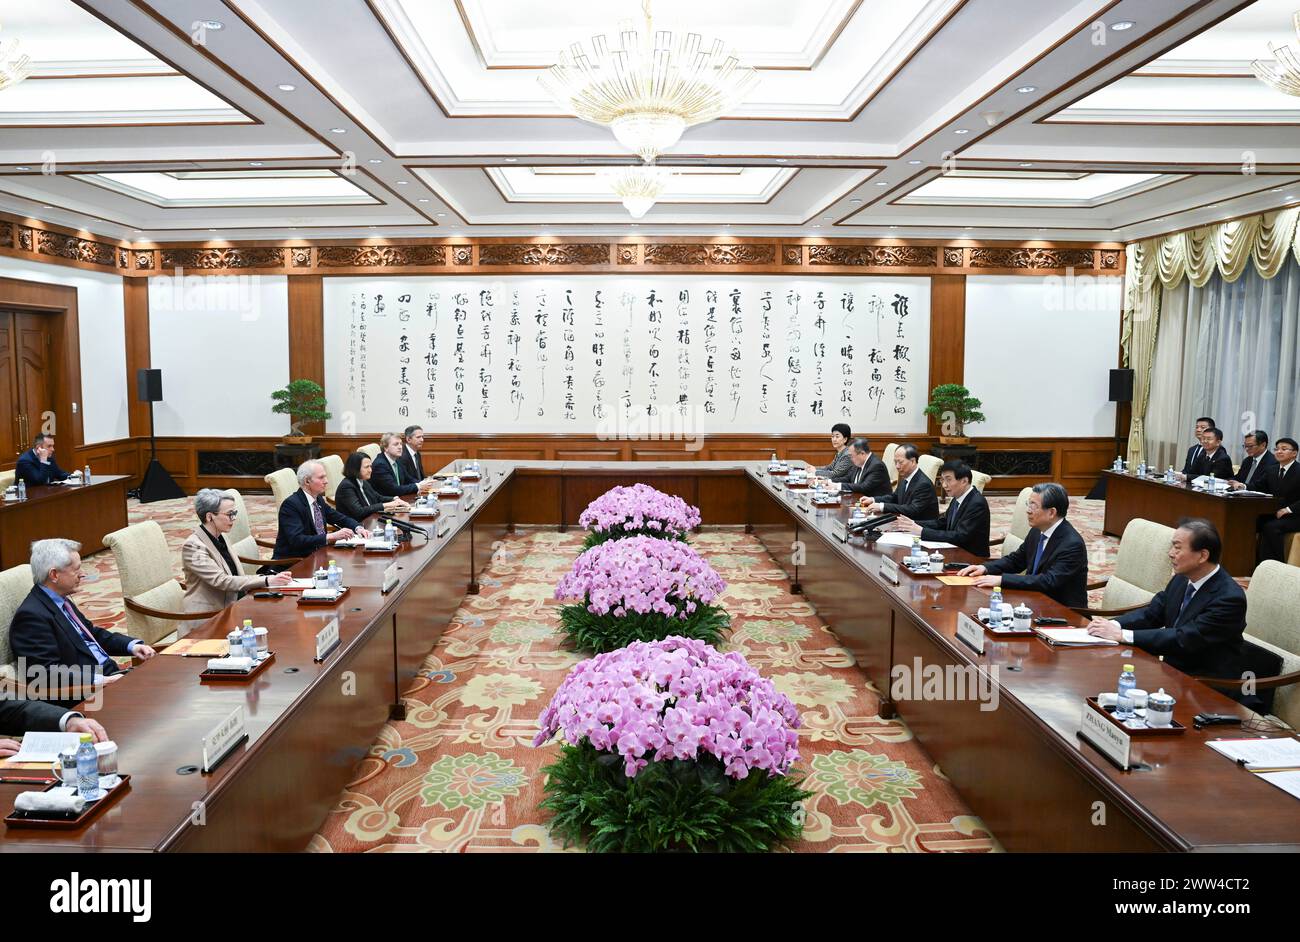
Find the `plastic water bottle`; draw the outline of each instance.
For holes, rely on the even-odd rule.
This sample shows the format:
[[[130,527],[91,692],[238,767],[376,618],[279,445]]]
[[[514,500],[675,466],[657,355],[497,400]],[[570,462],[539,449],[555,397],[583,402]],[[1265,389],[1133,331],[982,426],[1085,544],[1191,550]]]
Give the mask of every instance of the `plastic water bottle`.
[[[383,534],[385,542],[391,544],[395,543],[395,529],[391,520],[385,520],[384,534]]]
[[[89,464],[87,463],[83,470],[83,485],[89,485],[91,482],[91,469]]]
[[[20,479],[17,486],[17,499],[24,502],[27,498],[27,490],[25,480]]]
[[[1174,483],[1175,478],[1174,477],[1175,473],[1172,465],[1169,465],[1165,474],[1165,483],[1170,484]]]
[[[1112,467],[1112,470],[1118,472],[1122,471],[1123,465],[1122,459],[1118,454]]]
[[[924,551],[921,542],[920,536],[914,534],[912,537],[909,560],[909,565],[917,568],[928,567],[928,556]]]
[[[1207,485],[1207,491],[1212,494],[1217,493],[1217,483],[1215,474],[1211,470]]]
[[[1117,685],[1117,702],[1114,716],[1118,719],[1129,719],[1135,716],[1132,705],[1131,692],[1137,685],[1133,666],[1125,663]]]
[[[1003,599],[1000,586],[995,586],[992,591],[989,608],[990,612],[989,619],[989,625],[993,628],[1002,628],[1002,611]]]
[[[335,560],[331,559],[329,563],[327,579],[329,587],[337,591],[341,589],[342,585],[341,569],[337,565]]]
[[[1139,477],[1146,477],[1148,467],[1144,459],[1139,465],[1138,472]]]
[[[88,801],[97,797],[99,789],[98,755],[94,745],[93,738],[90,734],[83,734],[76,752],[76,758],[78,785],[78,791],[81,798]]]
[[[256,637],[251,619],[245,619],[240,630],[240,641],[244,656],[249,658],[256,662],[257,658],[257,646]]]

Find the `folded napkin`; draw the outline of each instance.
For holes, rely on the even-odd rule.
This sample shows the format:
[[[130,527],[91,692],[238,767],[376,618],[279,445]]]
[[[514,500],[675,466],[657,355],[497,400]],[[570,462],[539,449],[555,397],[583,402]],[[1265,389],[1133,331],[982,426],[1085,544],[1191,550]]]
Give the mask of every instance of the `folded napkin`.
[[[1004,602],[1001,606],[1002,618],[1005,620],[1013,617],[1013,606],[1009,603]],[[977,611],[978,618],[982,621],[987,621],[990,615],[990,609],[987,607],[982,607]]]
[[[35,813],[68,813],[79,814],[85,808],[85,802],[74,789],[59,788],[44,792],[30,791],[20,793],[15,799],[14,808],[19,811]]]
[[[247,671],[252,669],[254,662],[252,658],[245,656],[217,658],[207,660],[207,669],[214,671]]]
[[[338,590],[332,589],[308,589],[303,591],[302,597],[307,599],[328,600],[336,599],[340,594]]]

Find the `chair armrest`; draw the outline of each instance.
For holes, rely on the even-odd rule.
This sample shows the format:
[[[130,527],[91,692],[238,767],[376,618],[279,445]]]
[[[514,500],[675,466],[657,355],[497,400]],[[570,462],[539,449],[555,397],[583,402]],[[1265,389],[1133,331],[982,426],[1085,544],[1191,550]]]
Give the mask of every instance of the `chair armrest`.
[[[263,548],[274,549],[276,544],[274,540],[266,540],[255,537],[255,544]]]
[[[1107,617],[1111,617],[1145,609],[1145,603],[1128,607],[1113,609],[1092,609],[1085,607],[1072,607],[1072,610],[1079,614],[1087,616]]]
[[[254,564],[261,566],[266,565],[289,566],[294,565],[302,561],[302,557],[296,558],[271,559],[255,558],[250,558],[239,556],[238,560],[243,563]]]
[[[1258,690],[1270,689],[1300,683],[1300,670],[1287,674],[1264,678],[1256,678],[1253,682],[1253,686]],[[1194,675],[1194,679],[1217,689],[1236,689],[1241,687],[1243,683],[1242,678],[1211,678]]]
[[[149,616],[172,620],[182,620],[186,621],[197,620],[203,620],[218,615],[221,611],[179,613],[169,612],[150,608],[139,603],[127,596],[124,600],[126,606],[129,610]]]
[[[1106,577],[1102,579],[1088,584],[1087,583],[1086,590],[1091,591],[1103,588],[1108,584],[1110,577]]]
[[[1236,576],[1238,577],[1233,577],[1234,581],[1243,589],[1247,589],[1250,583],[1251,577],[1246,577]]]
[[[1000,545],[1004,543],[1006,536],[1004,536],[989,540],[989,545],[991,546]]]

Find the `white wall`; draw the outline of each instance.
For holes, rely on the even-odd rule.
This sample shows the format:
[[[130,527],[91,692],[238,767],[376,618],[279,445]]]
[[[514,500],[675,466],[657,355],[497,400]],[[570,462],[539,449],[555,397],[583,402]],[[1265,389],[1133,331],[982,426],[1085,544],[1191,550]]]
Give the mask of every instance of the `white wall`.
[[[157,436],[278,436],[288,432],[288,418],[272,414],[270,393],[289,382],[287,276],[201,276],[193,275],[178,279],[166,275],[149,278],[151,367],[162,370],[163,400],[153,406]]]
[[[1115,405],[1108,401],[1109,370],[1117,367],[1122,287],[1120,278],[1090,276],[1033,278],[1022,276],[971,276],[966,281],[965,384],[982,403],[986,421],[970,427],[966,434],[1003,437],[1030,436],[1110,437],[1114,435]]]
[[[0,276],[74,287],[77,291],[81,379],[83,402],[76,404],[82,412],[84,443],[91,444],[124,438],[129,435],[125,340],[123,280],[119,275],[75,269],[60,265],[32,262],[0,256]]]

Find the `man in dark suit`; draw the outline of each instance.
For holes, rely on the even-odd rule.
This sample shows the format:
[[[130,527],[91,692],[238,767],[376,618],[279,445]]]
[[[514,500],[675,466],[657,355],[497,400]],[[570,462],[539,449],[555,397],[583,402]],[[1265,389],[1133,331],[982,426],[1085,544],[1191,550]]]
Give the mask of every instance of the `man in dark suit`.
[[[15,469],[16,480],[26,481],[27,486],[50,484],[66,480],[71,475],[58,466],[53,457],[54,447],[53,436],[41,434],[33,438],[33,446],[19,457]]]
[[[14,656],[25,661],[26,667],[55,668],[82,667],[102,671],[104,683],[120,680],[121,671],[112,656],[132,655],[142,659],[153,657],[156,651],[139,640],[95,626],[72,604],[70,596],[75,593],[83,578],[78,542],[61,539],[46,539],[32,543],[30,562],[35,584],[14,615],[10,631],[10,643]]]
[[[1286,534],[1300,532],[1300,467],[1297,463],[1297,442],[1291,438],[1279,438],[1273,452],[1277,464],[1269,469],[1266,490],[1277,499],[1277,508],[1271,516],[1261,517],[1258,526],[1259,540],[1258,559],[1283,561]]]
[[[1233,474],[1231,459],[1226,448],[1222,447],[1223,431],[1212,427],[1201,434],[1202,450],[1190,463],[1190,472],[1184,476],[1188,481],[1199,477],[1212,474],[1218,479],[1231,480]]]
[[[890,488],[888,472],[881,460],[872,453],[868,441],[864,438],[856,438],[850,443],[849,454],[852,464],[849,474],[837,479],[843,491],[873,497],[890,495]]]
[[[1233,489],[1243,489],[1262,490],[1267,487],[1269,469],[1277,465],[1276,459],[1268,449],[1269,438],[1266,432],[1259,429],[1245,434],[1243,443],[1245,457],[1229,485]]]
[[[1219,678],[1240,678],[1246,667],[1243,639],[1247,602],[1244,592],[1220,564],[1221,538],[1211,522],[1202,519],[1186,518],[1178,522],[1169,553],[1174,572],[1171,581],[1142,610],[1125,613],[1117,619],[1094,617],[1087,630],[1095,636],[1134,646],[1163,657],[1168,664],[1189,674]]]
[[[356,535],[367,538],[370,534],[353,519],[341,513],[326,503],[323,496],[327,487],[328,479],[324,466],[318,460],[308,460],[299,466],[297,473],[300,490],[286,498],[279,507],[277,536],[273,554],[276,559],[305,557],[325,546]],[[326,523],[339,528],[333,531],[327,531]]]
[[[1066,519],[1069,505],[1068,494],[1062,485],[1053,482],[1034,485],[1028,501],[1028,518],[1031,529],[1023,545],[1010,554],[986,564],[967,567],[959,575],[976,577],[975,586],[987,588],[999,585],[1003,588],[1038,591],[1069,607],[1087,607],[1087,552],[1083,539]]]
[[[404,469],[402,460],[405,446],[400,435],[390,432],[383,435],[380,440],[381,452],[373,460],[370,484],[375,491],[387,498],[413,496],[427,489],[422,487],[421,480],[411,476],[410,472]]]
[[[914,444],[902,444],[897,447],[894,454],[894,461],[898,474],[898,489],[884,500],[875,497],[867,507],[868,514],[897,514],[914,519],[933,519],[938,517],[938,500],[933,483],[918,467],[919,452]]]
[[[65,709],[39,700],[11,699],[0,699],[0,730],[13,733],[40,732],[69,732],[90,734],[95,742],[107,741],[108,736],[102,725],[78,712]],[[0,758],[5,758],[16,754],[21,748],[20,744],[12,739],[0,738]]]
[[[936,519],[913,521],[905,516],[901,517],[891,529],[920,536],[923,541],[951,543],[979,557],[989,557],[990,509],[980,490],[973,486],[971,469],[964,461],[953,460],[945,463],[940,472],[941,483],[950,501],[946,512]]]
[[[413,425],[407,427],[403,433],[404,449],[399,460],[403,471],[403,481],[418,483],[422,482],[426,477],[422,462],[421,452],[425,434],[420,426]]]
[[[1197,443],[1189,447],[1181,474],[1185,478],[1195,476],[1191,473],[1193,462],[1204,452],[1204,447],[1201,441],[1203,433],[1208,429],[1217,427],[1217,423],[1210,417],[1204,416],[1197,419],[1195,425],[1195,436]]]

